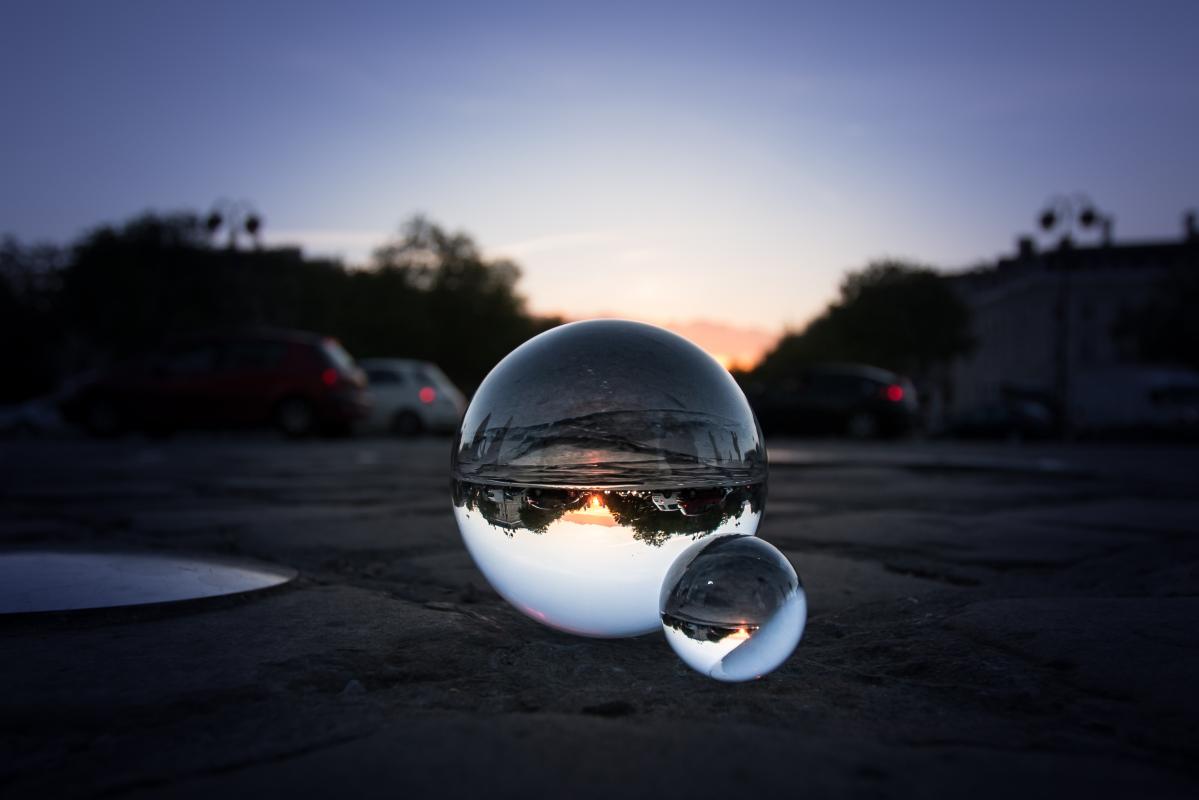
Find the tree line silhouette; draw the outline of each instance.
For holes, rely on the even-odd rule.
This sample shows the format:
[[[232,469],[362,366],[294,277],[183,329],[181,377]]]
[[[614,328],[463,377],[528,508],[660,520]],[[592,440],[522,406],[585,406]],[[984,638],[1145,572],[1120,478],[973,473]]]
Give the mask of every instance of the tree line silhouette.
[[[876,262],[861,270],[848,273],[840,284],[839,296],[800,331],[788,333],[748,377],[769,383],[800,365],[832,361],[864,363],[923,379],[935,368],[971,351],[974,345],[970,309],[941,274],[928,267],[895,260]]]
[[[758,514],[764,509],[765,485],[761,483],[720,488],[669,490],[610,490],[529,488],[510,485],[455,481],[451,484],[454,505],[478,512],[490,524],[498,527],[511,538],[516,527],[538,535],[548,532],[553,524],[571,512],[586,508],[592,497],[602,497],[602,506],[617,524],[632,530],[634,540],[658,548],[674,537],[682,535],[698,538],[739,519],[747,512]]]
[[[97,228],[67,247],[24,246],[10,237],[0,243],[0,348],[7,371],[0,402],[11,402],[51,391],[62,378],[84,369],[152,350],[165,341],[197,331],[244,326],[269,326],[302,329],[335,336],[357,357],[387,356],[433,360],[464,389],[470,392],[499,359],[529,337],[560,323],[560,319],[532,315],[517,290],[520,269],[511,261],[485,258],[469,235],[449,232],[419,216],[406,223],[400,236],[377,250],[367,268],[351,268],[337,260],[307,257],[297,248],[239,249],[217,245],[200,215],[188,214],[145,214],[124,224]]]
[[[299,248],[239,248],[219,245],[202,215],[149,213],[120,225],[99,227],[68,246],[23,246],[11,237],[0,242],[0,349],[6,366],[0,402],[13,402],[51,391],[67,375],[154,349],[172,338],[193,332],[238,326],[270,326],[308,330],[337,337],[356,357],[409,357],[434,361],[469,394],[504,355],[528,338],[563,321],[531,314],[517,288],[521,271],[512,261],[486,258],[469,234],[449,231],[419,216],[405,223],[397,237],[376,250],[366,268],[350,267],[337,260],[305,256]],[[846,275],[838,298],[802,330],[788,333],[752,373],[738,375],[739,380],[769,385],[804,365],[824,361],[864,362],[919,377],[972,347],[969,310],[942,276],[927,267],[889,260]]]

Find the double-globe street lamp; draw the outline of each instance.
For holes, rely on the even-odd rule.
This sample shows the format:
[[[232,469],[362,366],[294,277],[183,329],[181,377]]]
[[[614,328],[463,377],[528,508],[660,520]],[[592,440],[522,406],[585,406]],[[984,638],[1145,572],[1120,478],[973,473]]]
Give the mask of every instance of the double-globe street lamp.
[[[260,234],[264,222],[261,216],[248,202],[220,200],[216,204],[205,219],[205,228],[209,236],[214,237],[222,227],[227,231],[229,249],[236,249],[238,236],[243,232],[249,236],[255,248],[261,247]]]
[[[1055,266],[1059,274],[1058,288],[1054,311],[1054,337],[1055,391],[1059,424],[1063,435],[1069,438],[1073,431],[1072,386],[1073,310],[1073,291],[1071,274],[1077,265],[1077,258],[1072,251],[1074,230],[1087,231],[1099,228],[1102,245],[1110,245],[1114,223],[1112,215],[1100,211],[1084,193],[1069,195],[1059,195],[1052,197],[1038,218],[1038,223],[1043,232],[1063,231]]]

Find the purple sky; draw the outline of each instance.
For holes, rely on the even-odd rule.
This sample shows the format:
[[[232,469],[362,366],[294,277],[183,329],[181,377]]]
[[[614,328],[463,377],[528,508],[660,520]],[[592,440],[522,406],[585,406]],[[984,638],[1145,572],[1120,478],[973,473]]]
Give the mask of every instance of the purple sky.
[[[702,319],[775,331],[805,321],[830,298],[842,272],[889,254],[956,268],[1007,250],[1053,193],[1083,190],[1116,216],[1117,238],[1177,236],[1184,208],[1199,206],[1199,2],[828,3],[534,4],[469,3],[293,4],[7,2],[0,13],[0,81],[5,111],[0,138],[0,230],[25,240],[65,240],[100,222],[117,221],[144,209],[207,209],[218,197],[249,199],[266,216],[268,237],[359,261],[413,212],[473,234],[488,253],[512,255],[526,270],[522,287],[535,309],[581,316],[605,311],[658,320]]]

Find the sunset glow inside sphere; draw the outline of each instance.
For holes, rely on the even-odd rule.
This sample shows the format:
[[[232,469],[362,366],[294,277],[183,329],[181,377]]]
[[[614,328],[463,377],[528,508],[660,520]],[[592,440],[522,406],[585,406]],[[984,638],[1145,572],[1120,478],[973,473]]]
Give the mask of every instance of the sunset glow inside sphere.
[[[504,358],[483,381],[468,407],[452,456],[453,500],[457,524],[476,564],[499,594],[529,617],[560,630],[588,636],[615,637],[638,635],[660,629],[659,596],[663,578],[677,555],[697,541],[729,533],[754,535],[764,508],[767,471],[766,456],[760,429],[741,390],[724,367],[686,339],[655,326],[620,320],[594,320],[563,325],[529,340]]]
[[[726,535],[699,541],[677,558],[664,580],[660,600],[661,622],[669,645],[684,662],[700,673],[725,682],[739,682],[759,678],[779,667],[789,657],[801,639],[807,616],[806,596],[797,574],[785,556],[770,544],[754,536]]]

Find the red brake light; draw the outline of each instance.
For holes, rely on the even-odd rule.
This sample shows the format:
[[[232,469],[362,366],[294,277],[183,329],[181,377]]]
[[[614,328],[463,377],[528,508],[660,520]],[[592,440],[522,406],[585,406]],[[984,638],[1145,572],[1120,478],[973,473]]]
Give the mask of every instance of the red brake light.
[[[327,386],[331,387],[336,385],[339,379],[337,371],[331,367],[325,369],[321,374],[321,381]]]
[[[435,389],[429,386],[424,386],[419,391],[419,399],[424,404],[432,404],[436,398],[436,393]]]
[[[891,384],[886,387],[885,392],[886,399],[892,402],[900,402],[904,396],[904,390],[901,385]]]

